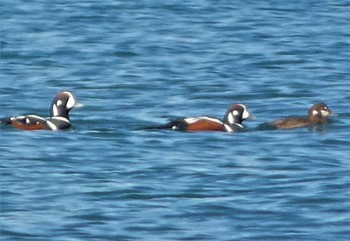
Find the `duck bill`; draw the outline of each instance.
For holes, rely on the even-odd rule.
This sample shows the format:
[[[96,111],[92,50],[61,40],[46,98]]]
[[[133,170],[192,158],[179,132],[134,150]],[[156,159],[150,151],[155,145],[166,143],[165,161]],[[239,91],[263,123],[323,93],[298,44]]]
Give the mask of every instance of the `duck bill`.
[[[257,119],[255,115],[249,114],[248,118],[246,119],[252,120],[256,120]]]
[[[80,108],[85,106],[82,104],[82,103],[78,102],[74,104],[74,108]]]

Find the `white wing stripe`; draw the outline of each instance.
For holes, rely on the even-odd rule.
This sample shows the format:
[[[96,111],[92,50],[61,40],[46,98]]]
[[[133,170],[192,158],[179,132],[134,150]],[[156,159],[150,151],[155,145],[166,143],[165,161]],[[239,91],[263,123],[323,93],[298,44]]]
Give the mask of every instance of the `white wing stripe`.
[[[201,120],[206,120],[218,123],[219,124],[223,124],[223,122],[217,119],[209,117],[204,116],[202,117],[194,117],[186,118],[183,120],[189,124],[192,124]]]

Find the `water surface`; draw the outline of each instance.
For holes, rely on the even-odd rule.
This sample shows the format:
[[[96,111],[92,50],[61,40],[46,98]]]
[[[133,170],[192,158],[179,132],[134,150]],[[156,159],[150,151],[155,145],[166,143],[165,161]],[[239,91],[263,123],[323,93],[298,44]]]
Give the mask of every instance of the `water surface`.
[[[235,240],[348,240],[350,235],[350,150],[349,112],[350,6],[346,1],[310,1],[298,3],[273,1],[252,2],[224,1],[174,1],[160,2],[90,1],[76,2],[3,0],[1,11],[1,59],[0,86],[1,116],[30,113],[46,116],[52,98],[58,91],[71,90],[86,107],[71,111],[72,130],[59,132],[40,131],[27,132],[1,127],[1,224],[1,240]],[[185,133],[169,131],[145,131],[143,127],[167,122],[169,118],[187,116],[208,115],[222,118],[230,103],[244,103],[258,119],[245,122],[247,128],[241,133]],[[298,129],[285,131],[256,130],[260,124],[287,115],[306,115],[307,109],[316,101],[324,101],[337,114],[331,123],[320,130]]]

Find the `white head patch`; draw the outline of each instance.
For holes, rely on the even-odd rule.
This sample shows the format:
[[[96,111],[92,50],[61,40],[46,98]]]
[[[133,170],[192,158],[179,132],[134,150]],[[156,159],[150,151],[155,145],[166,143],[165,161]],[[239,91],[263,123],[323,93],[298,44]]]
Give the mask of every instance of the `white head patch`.
[[[73,108],[75,104],[75,100],[73,96],[70,94],[69,95],[69,96],[66,107],[69,109]]]
[[[318,115],[319,112],[317,110],[313,110],[312,113],[312,115],[315,115],[313,116]]]
[[[242,119],[246,119],[250,117],[250,115],[248,111],[247,111],[245,107],[242,115]]]

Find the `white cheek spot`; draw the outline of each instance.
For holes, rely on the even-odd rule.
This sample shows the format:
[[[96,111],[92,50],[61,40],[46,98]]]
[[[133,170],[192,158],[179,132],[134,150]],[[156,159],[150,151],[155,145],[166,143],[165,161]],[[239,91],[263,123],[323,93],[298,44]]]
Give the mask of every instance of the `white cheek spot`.
[[[232,124],[234,123],[234,119],[233,114],[232,111],[230,114],[229,112],[228,118],[228,122]],[[238,111],[233,111],[233,112],[237,112]]]
[[[318,111],[314,110],[312,111],[312,115],[315,115],[313,116],[318,115]]]
[[[60,100],[59,99],[56,103],[57,106],[61,106],[62,105],[62,101]]]
[[[69,97],[66,107],[69,109],[73,108],[75,104],[75,99],[73,97]]]
[[[325,110],[321,110],[322,117],[323,116],[328,116],[329,115],[329,111]]]

